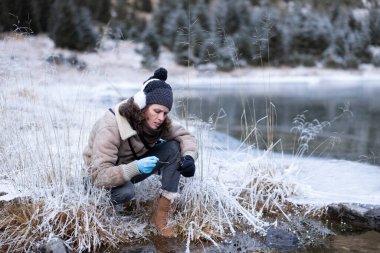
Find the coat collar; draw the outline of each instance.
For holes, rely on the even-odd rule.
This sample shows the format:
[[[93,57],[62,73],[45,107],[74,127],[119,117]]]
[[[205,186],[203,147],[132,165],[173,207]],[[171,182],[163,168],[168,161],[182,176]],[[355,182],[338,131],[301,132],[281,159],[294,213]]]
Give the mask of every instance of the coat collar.
[[[124,141],[132,136],[137,134],[137,133],[131,126],[127,119],[121,115],[120,116],[119,109],[120,105],[126,102],[127,102],[127,100],[123,100],[123,101],[116,105],[114,109],[115,114],[117,123],[121,138]]]

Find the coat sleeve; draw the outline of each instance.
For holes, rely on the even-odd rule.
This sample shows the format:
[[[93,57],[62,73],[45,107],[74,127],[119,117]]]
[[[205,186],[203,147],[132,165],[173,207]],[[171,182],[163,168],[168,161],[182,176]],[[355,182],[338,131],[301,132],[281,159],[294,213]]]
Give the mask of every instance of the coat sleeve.
[[[182,156],[188,155],[192,156],[195,161],[198,157],[198,144],[196,139],[192,134],[179,124],[174,124],[174,122],[167,136],[163,136],[163,139],[168,140],[172,140],[172,139],[176,140],[180,143],[181,153]]]
[[[135,161],[130,163],[117,165],[118,156],[118,152],[121,142],[118,131],[116,127],[104,127],[97,132],[93,142],[92,155],[90,167],[90,171],[93,182],[97,187],[102,187],[109,188],[121,185],[128,181],[130,181],[133,176],[140,174]]]

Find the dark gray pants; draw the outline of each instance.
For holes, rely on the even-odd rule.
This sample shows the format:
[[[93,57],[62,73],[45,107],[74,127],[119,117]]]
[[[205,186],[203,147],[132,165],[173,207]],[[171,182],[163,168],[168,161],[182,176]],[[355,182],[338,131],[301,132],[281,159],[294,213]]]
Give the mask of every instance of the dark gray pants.
[[[161,189],[174,193],[178,191],[178,188],[180,176],[180,172],[177,170],[179,166],[180,156],[180,146],[178,142],[173,140],[174,141],[169,141],[160,143],[156,145],[146,153],[143,156],[139,157],[140,159],[145,157],[152,156],[156,156],[160,159],[156,166],[150,174],[144,174],[138,175],[134,177],[128,182],[123,185],[117,187],[111,188],[111,201],[115,204],[123,203],[129,201],[134,197],[135,193],[134,188],[134,184],[142,181],[152,175],[158,172],[162,175],[161,184],[162,185]]]

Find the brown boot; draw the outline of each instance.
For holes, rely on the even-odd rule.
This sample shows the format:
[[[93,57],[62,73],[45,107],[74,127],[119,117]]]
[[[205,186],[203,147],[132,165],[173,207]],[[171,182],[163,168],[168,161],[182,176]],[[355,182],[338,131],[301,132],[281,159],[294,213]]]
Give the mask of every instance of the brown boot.
[[[151,219],[151,224],[155,226],[158,232],[161,236],[170,238],[171,237],[176,237],[176,235],[175,230],[173,226],[169,226],[168,223],[169,217],[174,213],[176,208],[175,203],[171,203],[171,201],[167,198],[163,196],[160,196],[156,201],[153,208],[153,213]]]

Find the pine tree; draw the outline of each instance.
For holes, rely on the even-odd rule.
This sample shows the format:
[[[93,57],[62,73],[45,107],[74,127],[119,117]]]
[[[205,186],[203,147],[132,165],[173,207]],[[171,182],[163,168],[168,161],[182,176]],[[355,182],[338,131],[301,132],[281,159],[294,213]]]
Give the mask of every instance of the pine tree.
[[[33,33],[32,16],[32,10],[30,1],[16,0],[0,0],[0,12],[1,16],[0,18],[1,24],[0,22],[0,27],[2,26],[5,31],[14,31],[24,33],[29,33],[27,34]]]
[[[121,20],[122,19],[127,16],[127,14],[126,1],[124,0],[117,0],[116,3],[115,9],[116,13],[116,18]]]
[[[217,61],[218,57],[218,49],[220,46],[217,39],[212,36],[215,36],[211,34],[211,38],[207,40],[202,44],[199,60],[200,60],[199,63],[202,64],[210,63],[214,63]]]
[[[84,7],[77,8],[77,7],[72,0],[68,0],[66,1],[56,1],[54,4],[50,21],[50,30],[49,35],[54,41],[56,46],[59,47],[82,51],[94,49],[96,45],[98,36],[94,30],[92,24],[92,22],[89,11]]]
[[[150,13],[153,9],[152,7],[151,0],[138,0],[134,2],[134,8],[139,11]]]
[[[190,47],[187,34],[181,32],[177,34],[175,40],[173,48],[173,51],[175,55],[175,59],[176,63],[182,65],[186,66],[191,65],[194,63],[194,58],[190,49]]]
[[[371,44],[373,45],[380,46],[380,8],[376,8],[378,9],[372,9],[370,12],[370,26]]]
[[[166,21],[170,18],[170,14],[172,14],[173,10],[177,10],[178,6],[179,5],[177,0],[161,0],[157,9],[153,14],[153,19],[152,21],[155,26],[155,29],[159,35],[163,35],[164,34],[165,26]]]
[[[335,32],[331,34],[333,41],[331,47],[330,54],[335,54],[343,59],[344,63],[344,67],[351,68],[357,68],[360,62],[369,62],[371,58],[367,49],[371,42],[371,37],[370,30],[369,19],[356,18],[353,12],[350,8],[339,8],[333,25]]]
[[[203,30],[200,24],[201,23],[195,23],[191,28],[191,36],[190,45],[193,55],[198,58],[201,56],[202,45],[204,44],[207,37],[207,31]]]
[[[232,35],[233,34],[239,30],[240,22],[239,14],[236,7],[236,1],[232,0],[228,0],[224,1],[219,1],[215,17],[216,20],[215,24],[217,25],[217,29],[221,29],[224,33],[228,35]]]
[[[104,23],[108,23],[111,18],[111,1],[109,0],[99,0],[95,1],[97,2],[96,8],[93,15],[95,19]]]
[[[143,42],[143,47],[139,52],[143,57],[142,62],[141,62],[143,66],[147,68],[152,69],[156,67],[160,52],[160,41],[153,27],[154,26],[147,26],[147,27],[144,31],[141,38]]]
[[[6,0],[2,0],[4,1],[0,1],[0,32],[2,32],[9,31],[12,23],[11,22],[11,18],[9,14],[9,10],[8,1]]]
[[[176,41],[181,42],[180,40],[183,39],[183,41],[187,41],[188,40],[184,34],[188,33],[188,18],[187,14],[183,9],[177,8],[178,9],[174,10],[170,13],[169,12],[168,18],[165,23],[164,26],[162,41],[164,45],[168,47],[171,51],[174,48]],[[177,37],[177,33],[182,33],[182,36]]]
[[[191,15],[192,17],[192,23],[196,22],[197,23],[201,26],[200,27],[206,31],[210,31],[211,29],[210,19],[209,16],[208,7],[205,3],[204,0],[199,0],[192,9]]]
[[[49,18],[54,0],[33,0],[35,1],[31,1],[32,6],[32,20],[35,28],[31,28],[36,32],[34,33],[47,32],[48,30],[48,24]]]
[[[273,8],[256,8],[251,14],[251,27],[252,27],[248,33],[251,37],[251,51],[252,58],[247,62],[253,65],[260,65],[270,63],[270,64],[279,65],[283,59],[284,53],[284,42],[279,23],[281,19],[280,14]],[[287,34],[291,34],[290,30]]]

